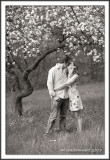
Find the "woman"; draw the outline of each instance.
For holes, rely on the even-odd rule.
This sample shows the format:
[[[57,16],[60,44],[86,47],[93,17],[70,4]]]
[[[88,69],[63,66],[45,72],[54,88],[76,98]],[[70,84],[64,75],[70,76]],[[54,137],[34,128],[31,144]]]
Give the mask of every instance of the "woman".
[[[73,62],[72,61],[68,67],[68,78],[67,82],[63,84],[59,87],[53,89],[56,90],[63,89],[65,87],[70,87],[68,88],[69,100],[69,109],[71,112],[72,117],[76,119],[77,127],[77,131],[79,131],[79,133],[82,129],[82,122],[81,113],[81,109],[83,109],[83,107],[80,95],[79,94],[77,87],[78,85],[78,78],[79,76],[77,67],[75,66]]]

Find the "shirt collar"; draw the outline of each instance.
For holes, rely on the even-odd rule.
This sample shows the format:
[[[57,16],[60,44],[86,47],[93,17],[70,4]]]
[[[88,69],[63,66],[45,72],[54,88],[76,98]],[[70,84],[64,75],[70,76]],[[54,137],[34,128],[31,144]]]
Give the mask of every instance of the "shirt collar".
[[[57,63],[56,66],[57,70],[58,69],[62,68],[61,69],[63,68],[63,64]]]

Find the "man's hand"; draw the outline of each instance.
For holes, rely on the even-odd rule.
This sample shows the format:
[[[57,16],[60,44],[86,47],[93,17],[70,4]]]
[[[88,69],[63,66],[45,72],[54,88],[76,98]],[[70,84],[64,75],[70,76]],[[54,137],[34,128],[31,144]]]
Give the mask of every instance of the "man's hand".
[[[61,99],[59,97],[56,97],[54,98],[58,103]]]
[[[53,90],[50,94],[51,97],[54,97],[55,96],[55,92]]]

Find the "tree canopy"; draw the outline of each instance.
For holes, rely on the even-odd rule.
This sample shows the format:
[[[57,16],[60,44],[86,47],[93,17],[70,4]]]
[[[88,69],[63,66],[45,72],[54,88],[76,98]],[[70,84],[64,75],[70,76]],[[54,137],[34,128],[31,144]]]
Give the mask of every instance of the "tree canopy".
[[[8,57],[14,57],[12,64],[15,66],[18,61],[20,64],[20,66],[25,68],[27,64],[28,65],[37,57],[42,55],[46,50],[49,50],[56,46],[60,43],[65,42],[64,52],[67,54],[71,54],[77,56],[82,53],[88,56],[92,55],[93,60],[99,62],[104,58],[104,6],[6,6],[6,47],[7,51],[6,53]],[[9,59],[7,59],[8,66],[10,64]],[[57,48],[57,52],[59,52],[59,48]]]

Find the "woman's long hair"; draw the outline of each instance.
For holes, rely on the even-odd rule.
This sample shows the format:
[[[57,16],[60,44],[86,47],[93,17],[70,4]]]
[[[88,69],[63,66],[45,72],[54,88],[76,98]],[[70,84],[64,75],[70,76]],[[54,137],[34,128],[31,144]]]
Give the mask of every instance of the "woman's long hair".
[[[74,74],[78,74],[79,75],[78,69],[78,65],[77,67],[75,63],[74,65],[75,67],[73,73]],[[67,68],[66,73],[68,77],[69,72]]]

